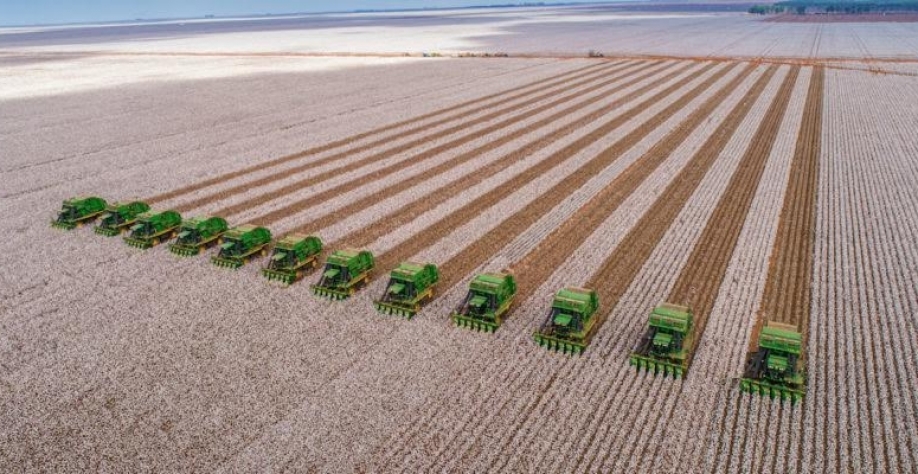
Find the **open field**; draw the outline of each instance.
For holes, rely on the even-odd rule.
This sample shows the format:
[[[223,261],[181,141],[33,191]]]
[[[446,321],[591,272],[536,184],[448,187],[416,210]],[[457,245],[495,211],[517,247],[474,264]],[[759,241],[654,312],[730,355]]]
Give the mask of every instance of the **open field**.
[[[326,46],[302,46],[322,35],[303,34],[294,46],[277,39],[301,29],[376,31],[329,18],[322,27],[286,23],[264,33],[211,24],[209,34],[234,36],[240,43],[213,42],[228,51],[214,51],[201,36],[166,39],[100,38],[64,45],[35,28],[0,33],[0,83],[16,87],[0,93],[0,228],[4,231],[0,297],[0,464],[16,472],[269,472],[914,472],[918,467],[917,288],[918,120],[918,34],[910,24],[780,24],[730,14],[602,12],[648,18],[584,20],[586,10],[573,8],[554,18],[537,9],[421,16],[429,36],[410,37],[407,17],[386,26],[400,38],[369,57],[336,55]],[[277,237],[296,231],[320,235],[329,249],[358,245],[374,251],[378,267],[370,286],[345,302],[321,301],[308,290],[317,274],[286,289],[261,278],[261,260],[234,272],[212,266],[206,256],[180,259],[161,246],[144,252],[81,228],[67,233],[47,226],[61,200],[83,193],[121,200],[137,198],[190,215],[213,214],[268,226]],[[807,397],[795,405],[741,393],[738,386],[754,327],[762,315],[798,327],[806,342]],[[687,378],[675,380],[637,371],[627,362],[654,305],[662,301],[690,304],[696,312],[695,348]],[[599,292],[601,325],[584,355],[574,358],[540,348],[531,339],[561,286],[587,286]],[[475,273],[506,269],[518,275],[519,291],[509,318],[493,335],[455,328],[449,317]],[[443,274],[434,300],[411,321],[377,314],[370,302],[385,290],[386,273],[406,258],[434,261]],[[453,51],[519,51],[533,58],[428,58],[387,54],[445,49],[430,44],[458,45]],[[532,43],[536,29],[566,54],[593,48],[615,53],[603,58],[550,57]],[[472,40],[449,27],[501,30]],[[714,26],[724,35],[718,41],[685,39]]]

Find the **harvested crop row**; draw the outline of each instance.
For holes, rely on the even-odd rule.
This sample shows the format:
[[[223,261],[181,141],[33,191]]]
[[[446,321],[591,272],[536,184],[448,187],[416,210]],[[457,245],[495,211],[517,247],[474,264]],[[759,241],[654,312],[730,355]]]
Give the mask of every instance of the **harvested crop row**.
[[[716,102],[724,97],[723,89],[727,88],[731,88],[735,85],[736,79],[729,81],[730,85],[719,88],[717,92],[712,95],[713,99],[708,99],[703,105],[699,105],[699,108],[705,109],[705,114],[710,112],[709,107],[712,100]],[[516,375],[512,374],[504,374],[504,376],[514,380],[521,375],[527,375],[532,373],[532,371],[527,369],[523,369],[518,371],[514,371]],[[686,116],[691,118],[680,119],[680,123],[684,122],[689,123],[697,123],[698,114],[693,113],[691,114],[686,114]],[[518,406],[510,407],[509,406],[504,409],[509,412],[516,412],[522,410],[522,408]],[[492,415],[499,411],[495,406],[494,410],[490,409],[481,414],[488,413]],[[472,409],[468,413],[479,413],[484,407]],[[484,427],[489,426],[489,423],[485,422],[476,424],[484,429]],[[670,136],[674,135],[678,137],[680,133],[676,133],[672,134],[666,134]],[[510,390],[515,391],[519,391],[519,386]],[[529,401],[528,397],[521,400],[528,403]],[[493,375],[499,378],[503,376],[498,374]],[[446,458],[440,458],[440,461],[445,461]],[[674,124],[674,128],[679,128],[677,124]],[[669,140],[664,138],[664,141],[671,141]],[[517,336],[514,334],[510,334],[510,336]],[[474,438],[467,438],[467,440],[471,440]],[[461,439],[459,442],[464,443]],[[666,130],[670,130],[668,126]],[[602,187],[600,187],[598,191],[602,189]],[[590,199],[588,195],[586,199]],[[532,369],[537,371],[539,369]],[[523,338],[528,339],[528,337]],[[516,403],[520,402],[512,402]]]
[[[314,210],[308,221],[296,224],[294,232],[312,232],[337,222],[368,207],[403,191],[405,184],[425,182],[448,173],[508,144],[532,134],[600,101],[614,95],[635,81],[629,81],[621,85],[616,83],[655,65],[645,64],[614,75],[606,80],[526,111],[515,117],[503,121],[485,130],[475,131],[464,136],[399,161],[410,164],[405,166],[395,163],[361,174],[351,180],[325,187],[312,194],[268,212],[254,219],[265,224],[276,222],[280,219],[295,218],[301,211]],[[355,196],[342,203],[341,207],[326,205],[319,209],[317,205],[351,192],[368,194]],[[587,97],[560,111],[543,118],[537,117],[581,97]],[[457,153],[463,147],[474,147],[469,150]],[[500,131],[496,127],[517,127]],[[337,178],[331,171],[329,178]],[[653,75],[652,71],[640,77]],[[499,135],[486,139],[492,133]]]
[[[435,128],[442,124],[435,123],[382,139],[371,148],[346,149],[340,152],[291,167],[197,198],[176,207],[181,212],[219,202],[236,195],[246,194],[329,164],[340,164],[341,166],[312,174],[305,178],[289,183],[218,210],[216,214],[229,216],[244,210],[284,196],[290,192],[317,184],[340,174],[342,167],[353,170],[416,150],[430,146],[431,142],[462,132],[467,132],[475,127],[518,112],[517,121],[525,119],[527,108],[557,95],[559,91],[549,87],[547,92],[541,88],[525,94],[523,101],[501,108],[488,107],[485,114],[476,116],[472,112],[449,122],[454,124],[442,130]],[[589,71],[566,80],[556,87],[560,90],[572,89],[586,85],[605,76],[607,73],[634,66],[634,63],[616,63],[602,69]],[[467,133],[463,137],[424,151],[417,156],[431,156],[459,145],[476,133]],[[516,123],[510,119],[487,126],[477,133],[487,134]],[[369,155],[353,161],[342,162],[362,151],[372,151]],[[416,136],[420,136],[380,151],[375,149]]]
[[[692,170],[700,167],[703,169],[711,165],[701,166],[707,161],[722,154],[723,149],[766,86],[774,73],[774,69],[770,69],[765,76],[760,78],[738,105],[730,111],[730,113],[683,168],[685,170]],[[585,465],[569,465],[564,469],[581,470],[590,462],[584,451],[589,447],[592,436],[597,430],[604,430],[603,424],[596,426],[584,426],[577,430],[591,434],[568,442],[578,446],[568,446],[564,450],[574,453],[568,460],[582,459]],[[573,392],[582,393],[597,391],[609,394],[616,393],[615,388],[582,387],[578,381],[572,381],[567,390],[560,390],[559,394],[551,397],[555,402],[577,396]],[[608,375],[587,376],[581,371],[577,379],[589,384],[602,383],[598,380],[607,380]],[[558,410],[566,411],[571,410],[570,403],[563,403],[557,407],[542,407],[539,412]],[[582,423],[589,424],[593,420],[601,419],[608,412],[602,411],[594,417],[583,419]],[[692,183],[680,177],[673,177],[672,182],[683,183],[691,189]],[[549,444],[562,441],[544,437],[537,438]],[[577,418],[572,414],[561,415],[574,423],[578,423]],[[638,424],[651,429],[653,425]],[[647,211],[644,215],[652,215],[652,211]],[[621,375],[631,376],[630,372]],[[666,198],[664,193],[659,199]]]
[[[578,189],[592,177],[613,163],[625,152],[654,130],[660,122],[686,105],[690,100],[710,87],[733,67],[723,69],[693,89],[654,117],[643,126],[637,129],[576,170],[565,180],[557,184],[522,209],[506,219],[501,224],[472,243],[461,252],[442,264],[443,275],[442,286],[450,287],[462,279],[470,272],[488,259],[567,197],[570,189]],[[457,222],[467,222],[465,215]],[[438,232],[434,236],[445,235]]]
[[[422,131],[441,123],[457,120],[528,95],[527,89],[539,87],[546,88],[562,84],[574,76],[585,75],[582,73],[604,67],[600,64],[592,64],[508,90],[491,94],[402,121],[391,124],[289,155],[284,156],[228,173],[164,193],[149,197],[145,200],[152,204],[190,194],[211,186],[251,173],[320,153],[348,146],[358,141],[418,123],[474,105],[485,104],[474,109],[450,116],[435,122],[421,125],[401,134]],[[350,149],[348,153],[356,153],[362,149],[371,149],[391,141],[391,138],[381,138],[358,148]],[[500,101],[486,103],[498,97],[504,97]],[[506,98],[507,93],[516,93]]]
[[[581,433],[574,441],[575,448],[561,447],[561,451],[572,453],[565,457],[566,466],[556,469],[561,472],[570,472],[587,469],[599,469],[603,471],[620,471],[627,468],[597,467],[604,462],[614,462],[629,459],[628,449],[640,449],[640,454],[631,455],[632,459],[642,459],[646,463],[648,458],[656,457],[653,453],[655,449],[666,449],[664,457],[669,458],[671,447],[679,443],[666,443],[670,448],[661,447],[663,433],[655,428],[674,405],[672,401],[652,377],[647,384],[640,378],[636,379],[633,369],[628,369],[621,359],[630,347],[633,330],[623,331],[623,326],[645,325],[646,315],[643,310],[656,302],[666,294],[655,288],[665,285],[671,268],[680,264],[683,258],[674,256],[684,252],[670,249],[660,249],[658,245],[653,255],[659,255],[663,258],[650,267],[646,266],[643,273],[662,275],[664,283],[659,283],[661,277],[635,288],[633,284],[627,293],[638,296],[628,299],[629,303],[625,309],[615,311],[620,317],[626,315],[633,323],[615,320],[617,324],[601,332],[612,334],[611,339],[604,337],[594,342],[598,349],[602,347],[602,339],[608,339],[617,346],[615,351],[602,357],[604,368],[594,364],[570,364],[563,370],[575,373],[568,392],[550,397],[559,401],[556,408],[549,405],[538,411],[545,416],[549,413],[560,419],[565,419],[570,431]],[[629,419],[622,419],[624,413],[641,411],[640,404],[645,403],[644,393],[658,393],[652,399],[658,401],[653,411],[661,413],[659,418],[646,424],[634,423]],[[538,422],[534,420],[528,428],[535,434],[532,439],[519,438],[513,443],[526,446],[533,442],[540,443],[544,440],[548,445],[557,446],[555,441],[538,433]],[[574,418],[566,413],[571,405],[586,404],[603,408],[597,411],[574,411],[582,416]],[[708,215],[686,215],[679,216],[679,225],[684,228],[691,222],[705,222]],[[760,103],[754,120],[748,125],[756,125],[765,105],[771,102],[773,92],[767,96],[767,103]],[[628,390],[639,395],[631,402],[622,400]],[[674,383],[667,381],[665,386],[681,392],[680,382]],[[605,398],[600,400],[581,394],[596,393],[604,394]],[[695,237],[676,232],[684,237],[675,240],[693,242]],[[733,169],[725,164],[720,164],[714,168],[719,176],[724,168]],[[704,192],[700,202],[697,195],[691,199],[698,203],[709,200],[713,203],[712,197],[704,197]],[[755,129],[744,125],[744,136],[750,135]],[[683,400],[678,402],[680,413],[688,408]],[[742,148],[736,152],[732,146],[728,156],[742,154]],[[661,430],[670,430],[671,422],[661,424]],[[621,439],[614,446],[610,446],[612,436]],[[640,426],[636,430],[619,429],[626,426]],[[708,185],[701,184],[702,189],[708,189],[712,186],[707,176]],[[725,184],[730,175],[726,174],[724,178],[717,178]],[[542,451],[545,445],[532,449],[536,452]],[[614,453],[609,459],[604,459],[605,453]],[[608,239],[613,242],[618,238],[610,234]],[[733,161],[732,157],[723,157],[722,160]],[[658,296],[642,296],[649,293]],[[598,247],[595,253],[602,254]],[[582,463],[573,463],[582,458]],[[578,397],[585,397],[578,403]],[[713,198],[721,194],[717,191]],[[722,185],[713,188],[723,189]],[[673,234],[671,228],[667,235]],[[579,426],[578,418],[583,420]],[[583,451],[589,446],[589,452]]]
[[[789,103],[800,68],[796,65],[786,77],[777,97],[764,119],[733,178],[715,210],[669,295],[668,301],[692,307],[695,319],[695,346],[700,342],[710,313],[719,292],[737,241],[756,192]]]
[[[753,71],[751,66],[745,72],[720,91],[661,141],[657,142],[641,159],[630,167],[592,199],[559,228],[545,239],[513,268],[518,275],[519,288],[518,295],[521,299],[526,299],[604,222],[677,147],[711,114],[712,110]],[[698,161],[693,160],[686,168],[695,171],[698,183],[733,133],[728,133],[737,127],[775,73],[776,67],[772,67],[760,78],[742,104],[734,110],[711,139],[702,146]],[[680,202],[684,202],[694,189],[694,181],[685,182],[680,175],[676,188],[686,194]],[[592,278],[586,287],[595,288],[596,279]],[[608,304],[615,300],[601,299]],[[648,214],[654,214],[652,207]]]
[[[417,426],[426,426],[427,423],[438,423],[444,420],[444,418],[439,416],[434,417],[431,413],[431,416],[424,416],[424,421],[420,422]],[[652,123],[655,128],[659,123],[660,117],[656,116],[660,113],[654,111],[655,118],[651,117],[641,120],[647,120],[642,122],[644,125],[638,126],[638,127],[633,130],[640,130],[645,124],[650,124]],[[420,436],[424,436],[416,434],[400,436],[399,437],[400,440],[404,440],[408,444],[401,444],[401,441],[399,442],[398,446],[410,446],[411,442],[410,440],[414,438],[415,435]],[[405,454],[400,454],[396,452],[387,456],[388,459],[392,460],[397,459],[401,459],[399,458]],[[467,390],[471,390],[476,385],[463,384],[463,391]],[[420,429],[419,433],[422,433],[428,429],[424,428],[418,428]],[[446,426],[453,426],[454,429],[456,426],[449,424],[451,423],[446,423]],[[657,97],[652,100],[657,101],[661,99]],[[619,140],[622,140],[629,135],[634,136],[629,133],[629,134]],[[507,333],[506,336],[513,336],[513,334]],[[499,333],[496,337],[500,337],[503,333]],[[681,95],[677,101],[681,102]],[[469,361],[468,363],[473,363],[473,361]],[[453,432],[453,429],[450,429],[450,432]],[[586,195],[586,199],[590,198]],[[442,409],[446,407],[438,407]],[[489,371],[484,373],[490,373]],[[449,294],[453,292],[448,292]],[[477,373],[473,371],[472,373]]]
[[[536,139],[461,177],[448,185],[448,192],[436,192],[418,196],[412,196],[415,200],[388,214],[374,214],[378,220],[368,223],[361,229],[347,236],[345,246],[363,247],[388,234],[419,215],[429,211],[458,194],[503,171],[541,149],[591,124],[625,104],[630,98],[638,96],[656,84],[648,84],[554,131],[541,135]],[[462,154],[460,158],[461,162],[483,154],[536,129],[555,124],[586,106],[614,95],[661,73],[665,69],[652,70],[624,82],[599,96],[567,108],[540,120],[526,129],[506,135],[500,139]],[[397,194],[402,189],[387,189],[364,197],[331,214],[315,219],[300,226],[297,230],[322,229],[337,223],[340,215],[350,215],[364,210]],[[681,68],[672,73],[658,78],[663,81],[684,70]],[[433,175],[428,171],[412,181],[421,181]]]

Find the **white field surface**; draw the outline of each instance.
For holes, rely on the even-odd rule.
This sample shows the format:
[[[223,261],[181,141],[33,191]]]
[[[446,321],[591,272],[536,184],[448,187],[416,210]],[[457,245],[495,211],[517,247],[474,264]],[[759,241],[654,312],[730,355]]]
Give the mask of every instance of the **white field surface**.
[[[260,48],[291,52],[329,47],[305,35],[246,43],[246,33],[165,40],[5,49],[2,37],[46,30],[0,31],[0,60],[29,59],[0,69],[0,253],[0,470],[15,472],[914,472],[918,467],[918,341],[918,244],[917,87],[913,64],[831,60],[825,80],[813,282],[807,365],[809,382],[804,402],[794,407],[740,394],[736,387],[764,284],[813,68],[802,67],[687,379],[676,381],[637,372],[626,363],[651,306],[667,295],[725,190],[792,65],[781,65],[659,242],[619,301],[601,303],[612,311],[584,355],[574,359],[538,348],[531,340],[557,287],[587,282],[768,67],[757,65],[630,194],[525,301],[517,301],[507,322],[490,336],[453,327],[448,317],[472,274],[463,275],[411,321],[376,314],[370,302],[384,290],[387,268],[378,268],[370,286],[345,302],[320,301],[308,291],[315,274],[287,289],[263,280],[259,260],[235,272],[213,267],[205,256],[179,259],[164,246],[142,252],[85,228],[66,233],[47,226],[63,198],[94,193],[110,200],[144,198],[493,94],[481,101],[163,201],[175,206],[283,171],[278,180],[192,209],[188,216],[237,204],[322,170],[341,171],[327,180],[237,213],[236,219],[252,219],[341,183],[367,178],[367,185],[287,215],[271,228],[279,234],[391,185],[388,196],[315,231],[327,241],[342,239],[401,207],[446,192],[446,199],[371,244],[378,253],[418,240],[426,244],[415,257],[441,262],[466,250],[579,167],[642,129],[619,158],[567,194],[501,249],[476,261],[476,272],[511,267],[616,177],[625,173],[745,68],[742,62],[694,97],[688,90],[735,64],[729,61],[517,58],[488,59],[268,56],[247,54]],[[621,51],[691,55],[810,55],[797,36],[820,29],[819,56],[916,58],[911,24],[801,25],[758,23],[741,15],[597,15],[595,25],[576,9],[559,16],[533,10],[443,12],[444,18],[495,20],[460,32],[431,27],[445,43],[493,51],[495,37],[527,50],[550,43],[573,52],[623,40]],[[431,235],[428,227],[557,154],[619,117],[622,123],[442,235]],[[550,134],[553,141],[464,190],[452,184]],[[515,131],[526,133],[423,182],[414,174]],[[639,90],[644,91],[583,128],[551,134]],[[416,140],[419,144],[358,169],[350,163]],[[580,103],[581,107],[551,125],[530,127],[544,117]],[[288,170],[341,152],[341,160],[299,173]],[[687,84],[642,109],[636,105],[683,79]],[[615,76],[647,66],[632,77],[654,74],[623,88]],[[183,55],[143,55],[144,48],[178,48]],[[529,29],[546,27],[546,42],[527,42]],[[371,173],[395,166],[407,172],[378,180]],[[189,56],[218,46],[244,53]],[[507,113],[470,127],[464,124],[503,108]],[[468,135],[458,147],[429,154],[437,146]],[[683,99],[684,106],[655,122],[652,117]],[[394,26],[395,45],[409,44],[409,34]],[[703,40],[715,24],[724,36],[713,43]],[[54,57],[54,51],[78,54],[109,48],[104,54]],[[346,153],[379,139],[379,147]],[[880,67],[896,75],[858,71]],[[546,91],[551,97],[520,105]]]

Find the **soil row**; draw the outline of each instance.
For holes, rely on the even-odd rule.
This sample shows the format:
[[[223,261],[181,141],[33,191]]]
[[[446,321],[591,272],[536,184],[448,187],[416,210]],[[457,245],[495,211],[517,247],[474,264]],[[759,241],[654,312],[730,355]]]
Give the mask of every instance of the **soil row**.
[[[568,178],[558,183],[457,254],[442,264],[443,288],[449,288],[494,255],[516,237],[571,194],[571,190],[580,188],[591,178],[612,164],[621,156],[654,130],[669,117],[686,106],[692,100],[709,88],[737,65],[731,65],[721,69],[629,134],[571,173]],[[691,80],[691,75],[644,102],[649,106],[672,91],[680,90]],[[453,214],[459,218],[451,228],[466,222],[481,211],[476,210],[470,214],[463,212]],[[597,139],[623,123],[625,117],[619,117],[610,122],[609,130],[599,129],[602,133],[591,139]],[[500,199],[490,199],[488,194],[481,199],[484,209],[493,206]],[[444,234],[433,232],[429,239],[431,244]],[[497,194],[510,192],[517,187],[506,187],[499,189]],[[418,246],[418,250],[428,247],[427,243]],[[714,65],[708,65],[701,73]],[[643,104],[636,109],[644,109]],[[414,239],[410,244],[420,239]]]
[[[790,171],[790,180],[779,223],[778,231],[761,306],[762,315],[768,319],[795,325],[805,334],[809,317],[812,288],[813,256],[816,216],[816,194],[818,182],[819,160],[823,106],[824,68],[816,67],[813,72],[804,109],[802,122]]]
[[[407,126],[418,124],[439,116],[448,114],[470,106],[479,106],[471,110],[452,115],[434,122],[421,125],[403,133],[423,131],[438,125],[463,118],[525,96],[534,92],[526,90],[533,88],[545,88],[557,86],[591,71],[603,68],[607,64],[593,64],[549,77],[507,90],[483,96],[415,117],[380,127],[292,154],[284,156],[224,174],[145,199],[150,205],[189,194],[246,175],[314,155],[340,148],[347,147],[360,140],[383,134]],[[391,141],[392,137],[387,137],[347,150],[351,154],[375,148]],[[492,99],[503,97],[500,101],[489,103]]]
[[[593,105],[659,73],[656,69],[619,84],[617,83],[652,68],[655,64],[645,64],[612,77],[607,80],[527,111],[500,124],[508,127],[607,87],[615,85],[596,96],[589,97],[537,121],[512,131],[505,131],[487,142],[415,174],[396,165],[363,176],[354,180],[328,189],[275,210],[256,220],[271,222],[284,218],[375,182],[388,178],[390,183],[386,187],[354,200],[343,207],[297,225],[293,232],[316,232],[403,192],[406,187],[403,183],[420,183],[448,173],[512,142],[526,136]],[[368,222],[372,230],[368,229],[362,235],[384,235],[424,210],[429,209],[491,175],[486,172],[493,169],[495,173],[508,167],[535,149],[534,143],[550,143],[562,138],[577,129],[565,127],[555,132],[547,132],[533,142],[513,152],[449,185],[449,193],[442,189],[417,198],[423,198],[396,211],[399,216],[388,216],[375,222]],[[492,133],[491,129],[476,132],[421,153],[407,160],[412,166],[480,139],[481,135]],[[594,112],[587,116],[595,118],[600,117]],[[577,121],[586,124],[586,118]]]
[[[177,208],[180,212],[222,201],[228,197],[245,194],[257,189],[275,184],[291,177],[306,175],[300,179],[213,211],[217,215],[230,216],[340,176],[343,169],[351,172],[393,158],[399,158],[399,163],[418,163],[465,145],[485,135],[495,133],[529,118],[531,113],[538,113],[549,108],[546,104],[529,111],[530,106],[557,96],[558,90],[543,91],[522,102],[498,109],[474,118],[467,118],[446,129],[436,130],[432,127],[425,127],[426,133],[417,138],[371,154],[336,168],[311,174],[305,172],[334,161],[343,160],[354,156],[354,152],[348,149],[334,155],[304,163],[215,193],[184,204]],[[269,225],[273,222],[314,204],[316,199],[292,202],[255,220],[263,225]],[[565,85],[564,89],[573,89],[587,85],[611,72],[634,65],[626,64],[576,77],[577,81]],[[394,165],[366,174],[377,179],[382,179],[399,172],[402,167]],[[585,91],[578,91],[559,98],[556,102],[570,100],[583,93],[598,89],[615,79],[610,79],[604,84],[594,84]],[[325,195],[336,195],[356,188],[358,184],[351,181],[328,191]],[[461,136],[428,149],[419,151],[442,137],[446,137],[463,132]],[[386,144],[411,137],[417,133],[409,131],[386,139]],[[482,130],[468,131],[479,125],[486,125]],[[490,122],[506,117],[511,117],[487,126]],[[410,151],[415,151],[414,155],[406,156]]]
[[[418,216],[430,211],[449,199],[510,167],[515,163],[536,152],[620,109],[655,87],[660,83],[668,81],[689,69],[692,65],[686,65],[664,74],[659,69],[643,74],[616,87],[613,92],[619,92],[642,82],[654,76],[658,76],[656,81],[638,88],[622,97],[595,111],[555,131],[548,133],[470,174],[463,177],[449,186],[449,192],[438,192],[426,195],[343,239],[340,244],[357,247],[364,247],[409,222]],[[543,169],[547,170],[558,165],[560,157],[553,156],[536,165],[529,180],[513,182],[500,186],[512,190],[521,186],[544,173]],[[343,210],[346,216],[352,207],[357,211],[372,202],[378,202],[389,197],[385,194],[377,193],[361,200]],[[328,216],[303,225],[302,227],[319,229],[332,224],[337,217]],[[568,111],[566,110],[538,122],[533,127],[551,124]],[[479,155],[483,150],[472,150]]]

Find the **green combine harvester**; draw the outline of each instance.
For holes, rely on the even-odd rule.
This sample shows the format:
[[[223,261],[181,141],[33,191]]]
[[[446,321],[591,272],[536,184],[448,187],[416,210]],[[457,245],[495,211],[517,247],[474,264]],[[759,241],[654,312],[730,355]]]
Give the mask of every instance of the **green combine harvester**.
[[[457,326],[485,332],[494,332],[500,327],[510,308],[517,290],[515,279],[511,273],[484,273],[476,276],[471,282],[468,294],[452,314],[452,319]]]
[[[630,357],[630,363],[639,370],[643,369],[658,374],[671,375],[675,378],[683,378],[689,367],[694,339],[694,332],[693,315],[690,308],[682,306],[664,303],[654,309],[649,318],[649,327]]]
[[[345,249],[337,251],[330,255],[318,283],[311,287],[315,295],[334,300],[342,300],[347,299],[360,289],[366,286],[370,280],[370,273],[374,267],[375,261],[371,252],[364,250]]]
[[[140,215],[150,210],[150,206],[146,202],[137,201],[129,203],[116,203],[107,206],[106,211],[100,218],[99,224],[95,227],[94,232],[97,234],[111,237],[119,235],[134,225]]]
[[[94,220],[98,217],[105,211],[107,204],[105,200],[97,197],[79,197],[70,199],[64,201],[58,215],[57,219],[51,223],[52,227],[68,230],[74,229]]]
[[[223,268],[236,269],[241,267],[251,259],[260,256],[267,255],[267,247],[270,243],[272,238],[271,233],[267,228],[250,225],[244,225],[233,228],[224,233],[218,255],[211,258],[212,263]]]
[[[228,225],[225,219],[218,217],[202,217],[188,219],[183,222],[178,233],[176,242],[170,245],[170,251],[177,255],[185,257],[195,256],[218,243],[223,234],[227,231]]]
[[[131,246],[143,249],[148,249],[174,237],[182,221],[181,215],[177,212],[170,210],[158,213],[145,213],[138,216],[137,222],[130,229],[130,235],[124,238],[125,242]]]
[[[295,234],[285,237],[276,243],[271,257],[267,265],[262,271],[263,275],[269,280],[276,281],[289,285],[301,279],[306,272],[316,268],[319,256],[323,248],[323,243],[318,237]]]
[[[374,306],[380,313],[405,317],[410,320],[421,310],[422,306],[432,299],[435,285],[439,279],[439,272],[437,267],[430,263],[423,263],[403,262],[391,272],[390,279],[384,294],[380,299],[374,302]]]
[[[804,398],[806,379],[803,358],[801,357],[803,346],[802,337],[795,326],[769,321],[760,331],[757,348],[749,352],[743,376],[740,383],[741,391],[757,394],[795,403]]]
[[[534,341],[541,346],[568,354],[580,355],[585,351],[593,336],[599,326],[594,316],[599,307],[598,296],[594,290],[569,287],[559,290],[553,301],[550,313],[538,331],[533,334]]]

